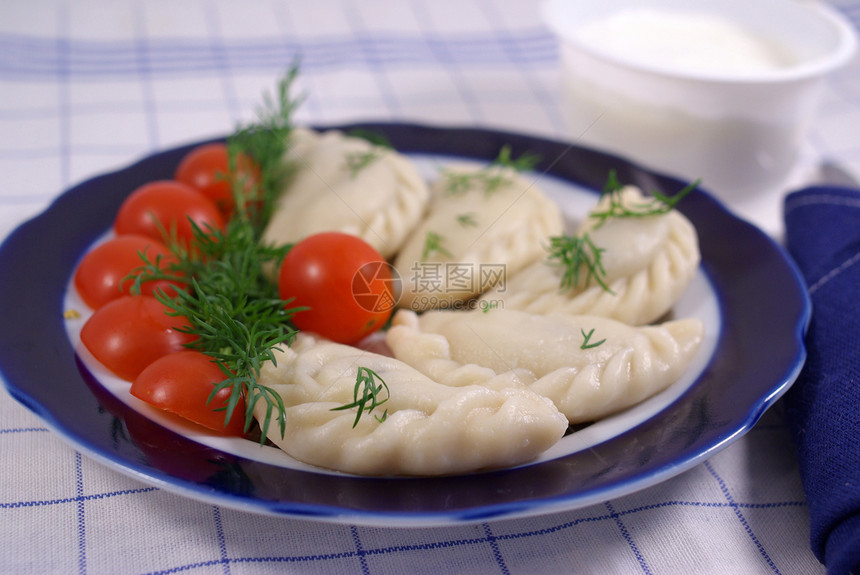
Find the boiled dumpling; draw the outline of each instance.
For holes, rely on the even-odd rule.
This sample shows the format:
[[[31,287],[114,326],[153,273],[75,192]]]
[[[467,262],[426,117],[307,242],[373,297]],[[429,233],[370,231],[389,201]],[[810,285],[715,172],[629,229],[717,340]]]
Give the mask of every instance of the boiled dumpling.
[[[276,366],[269,363],[262,369],[260,383],[271,388],[282,397],[286,410],[286,433],[281,437],[278,423],[271,423],[267,437],[295,459],[317,466],[351,473],[369,475],[438,475],[468,472],[486,468],[508,467],[529,461],[558,441],[567,429],[567,422],[551,402],[519,384],[513,376],[485,370],[468,385],[456,388],[439,384],[399,360],[352,347],[319,340],[302,332],[291,347],[278,348]],[[353,402],[358,367],[371,369],[387,384],[389,400],[361,417],[355,427],[356,408],[338,412],[331,409]],[[262,422],[265,418],[266,405],[259,401],[254,414]]]
[[[364,139],[350,136],[334,130],[321,133],[306,129],[293,129],[287,159],[297,167],[278,203],[263,236],[262,241],[279,245],[293,243],[318,232],[339,231],[361,237],[387,258],[393,256],[422,217],[429,199],[429,188],[409,159],[392,149],[375,145]]]
[[[703,339],[703,325],[699,319],[682,319],[655,326],[633,327],[614,320],[593,316],[575,316],[561,313],[542,315],[504,309],[495,309],[488,312],[476,311],[466,312],[432,311],[419,315],[403,309],[396,314],[386,340],[394,356],[438,382],[454,386],[467,384],[482,370],[489,369],[498,374],[511,373],[535,392],[550,399],[572,423],[592,421],[631,406],[662,390],[680,378],[690,365]]]
[[[611,217],[599,226],[593,218],[587,218],[576,233],[580,237],[586,233],[596,247],[602,249],[601,258],[605,275],[603,280],[610,290],[603,289],[592,277],[586,282],[587,274],[583,268],[578,285],[565,289],[561,288],[563,269],[545,257],[509,278],[503,291],[491,291],[483,296],[482,305],[494,305],[536,313],[561,312],[604,316],[635,325],[651,323],[665,314],[675,303],[695,275],[700,259],[697,233],[689,220],[676,209],[664,214],[633,218]],[[632,206],[647,200],[636,187],[629,186],[619,191],[623,205]],[[605,209],[608,199],[603,197],[596,209]]]
[[[494,165],[488,167],[460,164],[453,164],[434,182],[428,215],[412,234],[395,260],[395,266],[403,279],[403,295],[399,305],[408,309],[452,308],[490,288],[542,256],[546,238],[562,232],[563,224],[560,210],[535,184],[510,167]]]

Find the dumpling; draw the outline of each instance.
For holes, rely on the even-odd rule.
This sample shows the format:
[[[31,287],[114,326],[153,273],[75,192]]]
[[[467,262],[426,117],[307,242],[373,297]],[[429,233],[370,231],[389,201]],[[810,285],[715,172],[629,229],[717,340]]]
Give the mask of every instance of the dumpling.
[[[338,231],[355,235],[365,240],[386,258],[393,256],[423,216],[429,199],[429,188],[410,160],[392,149],[374,145],[365,139],[349,136],[334,130],[322,133],[298,128],[293,131],[287,156],[297,167],[278,203],[261,241],[279,245],[297,242],[307,236],[324,231]]]
[[[301,332],[292,346],[278,349],[276,365],[267,364],[261,372],[260,383],[273,389],[282,397],[286,408],[286,432],[282,438],[277,423],[270,424],[268,438],[295,459],[317,466],[362,475],[441,475],[517,465],[531,460],[557,442],[566,431],[567,422],[550,401],[519,385],[511,375],[499,376],[486,369],[467,386],[451,387],[439,384],[399,360],[352,347],[320,340]],[[387,384],[390,399],[369,413],[365,412],[355,426],[356,408],[338,412],[332,409],[354,402],[358,367],[370,368]],[[254,412],[258,420],[264,421],[266,406],[260,401]]]
[[[659,319],[673,306],[694,277],[700,261],[698,238],[694,227],[686,217],[675,209],[664,214],[633,218],[611,217],[597,228],[595,219],[587,218],[576,233],[580,237],[586,233],[596,247],[602,249],[601,260],[605,274],[603,281],[609,288],[609,292],[592,279],[585,281],[587,274],[583,267],[578,284],[566,289],[560,288],[564,269],[545,257],[508,279],[504,291],[492,291],[485,294],[480,302],[482,306],[496,306],[542,314],[555,311],[573,314],[599,315],[634,325],[648,324]],[[629,186],[619,191],[623,205],[630,206],[647,200],[636,187]],[[596,209],[605,209],[608,199],[603,197]]]
[[[496,309],[488,312],[476,311],[465,312],[433,311],[419,315],[404,309],[397,313],[387,334],[386,341],[394,356],[440,383],[454,386],[468,383],[476,371],[489,368],[495,373],[516,373],[517,378],[535,392],[551,400],[571,423],[588,422],[629,407],[664,389],[679,379],[690,365],[702,342],[704,330],[702,322],[695,318],[670,321],[658,326],[634,327],[603,317],[560,314],[539,315],[504,309]]]
[[[452,308],[490,288],[542,256],[546,240],[549,236],[561,233],[563,222],[559,208],[531,181],[526,179],[512,168],[498,165],[480,168],[473,165],[454,164],[433,183],[429,214],[409,238],[395,260],[395,267],[403,279],[402,307],[416,311],[434,308]]]

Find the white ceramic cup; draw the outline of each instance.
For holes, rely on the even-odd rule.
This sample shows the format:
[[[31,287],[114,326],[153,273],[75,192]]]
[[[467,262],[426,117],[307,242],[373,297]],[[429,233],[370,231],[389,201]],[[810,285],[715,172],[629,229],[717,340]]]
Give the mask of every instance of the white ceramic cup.
[[[577,142],[627,157],[646,166],[690,180],[702,178],[702,186],[730,201],[780,186],[790,175],[816,110],[826,75],[852,59],[857,43],[854,28],[832,8],[807,0],[549,0],[541,6],[543,20],[560,38],[562,87],[571,138]],[[782,51],[788,63],[765,69],[725,69],[717,59],[696,68],[646,54],[620,50],[606,36],[588,37],[583,33],[584,25],[605,22],[619,12],[644,9],[666,14],[698,14],[728,22],[766,44]],[[677,54],[706,40],[704,33],[701,38],[688,38]]]

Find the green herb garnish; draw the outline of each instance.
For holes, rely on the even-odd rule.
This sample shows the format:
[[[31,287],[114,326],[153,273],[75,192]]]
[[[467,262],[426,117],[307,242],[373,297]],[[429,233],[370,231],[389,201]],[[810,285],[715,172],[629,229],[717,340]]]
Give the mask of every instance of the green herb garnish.
[[[359,366],[357,370],[355,386],[353,392],[354,402],[331,409],[337,411],[358,408],[353,425],[355,428],[364,412],[371,413],[374,409],[388,401],[390,394],[387,384],[376,372],[368,368]],[[381,423],[387,418],[387,410],[380,416],[375,416],[376,420]],[[380,394],[384,390],[387,397],[380,399]]]
[[[233,181],[233,188],[238,214],[233,216],[252,224],[255,235],[260,235],[268,222],[275,207],[275,201],[282,192],[284,183],[293,167],[284,161],[284,155],[289,145],[289,139],[293,126],[293,114],[302,102],[302,97],[294,98],[291,93],[294,82],[298,74],[298,64],[293,64],[286,74],[278,83],[275,97],[265,92],[262,106],[257,111],[257,121],[241,127],[227,141],[231,173],[238,173],[239,157],[244,154],[253,159],[259,168],[262,180],[249,199],[246,181]]]
[[[561,284],[562,291],[580,287],[580,276],[584,273],[582,284],[587,287],[592,279],[606,291],[612,293],[612,291],[605,282],[606,273],[601,261],[603,249],[596,246],[586,233],[581,236],[573,236],[563,235],[550,238],[548,261],[563,268]]]
[[[346,163],[349,170],[351,179],[355,179],[360,171],[369,165],[380,157],[383,149],[392,149],[392,145],[386,136],[382,134],[368,130],[357,128],[346,132],[349,136],[362,139],[373,145],[369,150],[353,152],[346,155]]]
[[[531,152],[527,152],[515,159],[511,157],[511,145],[504,145],[501,149],[497,158],[494,160],[493,165],[502,166],[510,168],[517,172],[521,172],[533,170],[540,160],[540,156]]]
[[[259,383],[260,369],[267,362],[275,363],[274,348],[282,343],[291,344],[296,332],[289,319],[299,308],[288,308],[289,302],[280,299],[277,288],[263,273],[264,266],[278,264],[290,248],[262,245],[260,239],[289,170],[283,159],[292,125],[291,117],[298,103],[290,97],[290,89],[298,71],[294,65],[279,84],[275,99],[266,97],[257,122],[240,128],[227,142],[232,174],[236,172],[240,154],[249,156],[260,168],[261,180],[249,193],[247,181],[233,181],[236,209],[224,230],[194,228],[190,247],[171,240],[169,246],[177,261],[164,270],[160,258],[151,261],[143,254],[144,265],[136,271],[131,292],[138,293],[143,282],[158,279],[180,279],[188,284],[188,288],[173,295],[161,291],[155,296],[175,314],[188,318],[189,327],[181,330],[199,337],[188,346],[216,359],[226,378],[214,386],[210,400],[222,389],[229,388],[231,393],[225,412],[225,422],[229,421],[240,399],[245,399],[245,432],[250,429],[256,404],[262,400],[266,405],[266,416],[261,424],[263,443],[272,419],[278,420],[282,437],[285,431],[285,408],[279,393]]]
[[[232,389],[225,415],[227,422],[240,398],[245,398],[245,432],[250,428],[256,403],[261,399],[267,404],[266,417],[261,425],[264,439],[274,413],[284,434],[284,406],[279,394],[259,383],[260,370],[267,361],[275,363],[274,348],[283,343],[291,344],[296,332],[289,319],[301,308],[287,308],[289,302],[280,299],[276,287],[262,274],[263,265],[280,261],[287,248],[277,249],[260,245],[247,222],[234,219],[228,224],[225,232],[194,230],[201,235],[195,244],[201,251],[201,258],[180,259],[178,266],[190,280],[188,289],[170,297],[162,292],[155,295],[175,314],[185,316],[191,326],[178,330],[199,336],[188,346],[216,359],[226,378],[214,387],[210,400],[223,388]]]
[[[580,330],[584,339],[580,347],[581,350],[591,349],[599,346],[607,340],[605,338],[599,341],[591,343],[590,340],[594,333],[595,329],[596,328],[592,328],[586,335],[584,328]]]
[[[598,220],[594,227],[596,229],[603,225],[609,218],[633,218],[653,216],[667,213],[675,208],[677,204],[700,184],[701,180],[697,180],[684,188],[673,196],[668,196],[655,190],[651,192],[652,197],[638,203],[626,204],[622,201],[621,191],[623,187],[618,180],[615,170],[610,170],[608,177],[601,194],[601,199],[606,198],[609,203],[605,209],[589,212],[589,218]]]
[[[600,260],[604,249],[596,246],[586,232],[576,236],[561,236],[550,238],[549,260],[564,269],[561,281],[562,291],[580,286],[580,274],[584,273],[584,286],[587,286],[592,279],[606,291],[613,293],[605,281],[606,273]],[[633,218],[646,217],[664,214],[674,209],[679,202],[699,185],[700,180],[693,182],[671,197],[656,191],[652,192],[652,197],[640,202],[624,204],[621,192],[623,188],[619,181],[615,169],[610,171],[601,194],[601,201],[606,200],[606,208],[592,210],[587,217],[598,221],[591,229],[596,230],[611,218]]]
[[[474,227],[478,225],[476,218],[476,214],[472,213],[465,213],[456,216],[457,221],[461,226],[466,227]]]
[[[511,158],[511,149],[510,145],[504,145],[496,159],[489,165],[477,171],[465,172],[450,170],[442,171],[445,178],[445,190],[447,195],[463,195],[475,186],[482,188],[488,196],[500,188],[511,183],[511,169],[515,172],[521,172],[533,169],[540,159],[536,154],[526,153],[516,159]]]
[[[361,170],[368,166],[380,157],[380,151],[376,148],[372,148],[367,150],[353,152],[346,155],[346,164],[352,179],[355,179]]]
[[[436,232],[428,230],[425,237],[425,242],[422,251],[421,262],[425,261],[434,254],[439,254],[449,258],[453,256],[443,245],[444,237]]]

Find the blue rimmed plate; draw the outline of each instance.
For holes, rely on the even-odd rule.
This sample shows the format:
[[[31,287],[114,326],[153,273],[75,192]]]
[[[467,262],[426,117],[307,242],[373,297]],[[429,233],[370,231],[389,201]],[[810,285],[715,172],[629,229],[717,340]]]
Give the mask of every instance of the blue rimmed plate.
[[[705,320],[708,336],[704,350],[687,378],[645,404],[574,433],[540,460],[518,468],[444,478],[368,478],[325,472],[292,463],[241,439],[238,445],[189,434],[143,410],[110,385],[75,344],[75,330],[63,316],[70,297],[67,287],[79,257],[109,229],[120,203],[136,187],[152,180],[170,178],[180,159],[193,145],[153,155],[127,168],[86,181],[62,194],[44,213],[16,229],[0,248],[0,315],[6,328],[0,332],[0,369],[9,392],[78,449],[112,467],[154,485],[198,499],[247,511],[359,524],[400,526],[437,525],[537,514],[581,507],[642,489],[673,476],[706,459],[745,433],[793,382],[806,358],[802,340],[811,311],[801,277],[782,249],[755,227],[736,218],[704,191],[693,192],[678,207],[697,227],[702,254],[701,271],[675,310],[676,315],[697,315]],[[341,128],[360,128],[384,134],[393,146],[428,167],[452,159],[493,160],[503,145],[511,146],[514,157],[527,151],[543,158],[534,176],[572,217],[596,196],[611,168],[617,171],[620,181],[673,194],[685,184],[599,152],[524,135],[469,128],[441,128],[400,124],[361,124]]]

